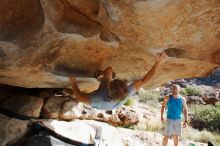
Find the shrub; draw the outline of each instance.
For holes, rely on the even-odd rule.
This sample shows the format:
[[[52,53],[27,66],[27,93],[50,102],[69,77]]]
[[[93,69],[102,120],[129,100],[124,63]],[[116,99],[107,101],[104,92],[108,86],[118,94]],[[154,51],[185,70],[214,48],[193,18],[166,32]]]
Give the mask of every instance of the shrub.
[[[140,89],[139,92],[139,101],[145,103],[149,104],[147,105],[157,106],[160,100],[161,100],[160,97],[160,93],[159,91],[151,90]]]
[[[193,115],[192,116],[191,122],[192,126],[200,130],[205,128],[211,131],[213,131],[220,132],[220,104],[215,105],[217,106],[207,105],[192,105],[191,110]]]
[[[131,106],[133,105],[135,100],[133,99],[135,98],[128,98],[124,105]]]
[[[202,90],[199,88],[195,86],[188,86],[182,90],[181,94],[188,96],[197,96],[202,94]]]

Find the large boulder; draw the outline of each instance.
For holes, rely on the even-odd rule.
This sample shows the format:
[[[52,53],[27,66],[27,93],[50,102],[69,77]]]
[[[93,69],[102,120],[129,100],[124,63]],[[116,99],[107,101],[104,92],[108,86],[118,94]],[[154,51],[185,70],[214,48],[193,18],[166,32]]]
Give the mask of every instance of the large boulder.
[[[112,66],[118,77],[130,81],[142,77],[151,68],[155,61],[155,57],[157,52],[165,51],[169,57],[160,68],[153,79],[146,87],[153,87],[174,79],[180,78],[197,77],[205,76],[211,73],[220,63],[220,47],[219,10],[220,4],[219,0],[190,1],[180,0],[152,0],[144,1],[136,0],[124,1],[102,0],[40,0],[20,0],[18,1],[9,0],[0,2],[0,83],[25,87],[68,87],[70,84],[66,76],[73,74],[76,76],[87,78],[78,78],[79,84],[81,89],[90,90],[94,89],[97,84],[96,80],[86,77],[93,77],[94,72],[98,69],[104,69],[105,67]]]
[[[40,115],[41,109],[43,105],[44,101],[42,98],[34,96],[24,95],[15,95],[8,97],[3,99],[3,100],[0,104],[0,108],[23,116],[33,117],[38,118]]]
[[[99,122],[91,120],[76,120],[69,122],[53,120],[49,121],[47,121],[43,122],[43,124],[58,134],[70,139],[81,142],[85,144],[93,144],[98,145],[119,146],[123,146],[123,144],[120,136],[116,128],[111,126],[106,123]]]
[[[6,144],[10,142],[14,142],[23,137],[26,133],[28,129],[28,121],[24,121],[8,117],[4,115],[0,114],[0,144],[1,146],[5,146]]]
[[[60,113],[60,118],[64,120],[81,119],[98,119],[98,116],[97,116],[100,111],[97,110],[92,108],[91,107],[80,102],[76,102],[72,100],[65,102],[62,107],[62,109]]]

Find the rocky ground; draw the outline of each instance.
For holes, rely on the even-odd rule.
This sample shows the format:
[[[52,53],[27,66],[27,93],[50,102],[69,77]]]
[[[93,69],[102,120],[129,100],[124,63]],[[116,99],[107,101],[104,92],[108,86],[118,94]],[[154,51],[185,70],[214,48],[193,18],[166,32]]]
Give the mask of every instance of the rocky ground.
[[[121,128],[119,130],[123,141],[126,146],[160,146],[162,145],[162,141],[163,135],[155,132],[141,131],[127,129]],[[195,142],[188,140],[181,140],[179,144],[179,146],[190,146],[194,144],[194,145],[199,146],[207,146],[207,144],[203,143]],[[169,139],[168,144],[167,146],[173,146],[173,140],[171,139]]]
[[[161,87],[160,88],[161,95],[164,96],[170,94],[170,88],[172,85],[173,84],[179,84],[182,89],[182,91],[189,87],[193,87],[192,91],[193,90],[197,90],[198,93],[188,93],[185,96],[183,92],[182,94],[186,99],[188,104],[213,104],[213,105],[220,100],[220,87],[219,85],[220,81],[209,79],[211,78],[200,78],[196,79],[181,79],[170,82]],[[190,95],[193,94],[195,95]]]

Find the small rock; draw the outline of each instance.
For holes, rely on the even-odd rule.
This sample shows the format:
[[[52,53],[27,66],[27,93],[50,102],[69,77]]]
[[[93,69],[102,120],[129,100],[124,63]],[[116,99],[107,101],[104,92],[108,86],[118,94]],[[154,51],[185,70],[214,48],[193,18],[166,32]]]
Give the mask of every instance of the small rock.
[[[117,114],[112,116],[111,118],[110,116],[110,123],[116,126],[124,126],[135,125],[139,122],[139,118],[137,113],[129,107],[125,106],[121,106],[120,108],[116,109],[115,113],[117,113]]]
[[[43,107],[43,112],[42,114],[44,118],[59,118],[60,112],[64,103],[68,100],[70,100],[70,98],[68,97],[57,96],[53,96],[49,98],[46,102]]]

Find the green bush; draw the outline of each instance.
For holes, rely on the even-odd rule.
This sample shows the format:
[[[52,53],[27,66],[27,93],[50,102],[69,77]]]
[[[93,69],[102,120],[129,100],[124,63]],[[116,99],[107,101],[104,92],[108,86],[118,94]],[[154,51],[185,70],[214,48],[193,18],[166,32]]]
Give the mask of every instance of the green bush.
[[[205,128],[211,131],[213,131],[220,132],[220,104],[215,105],[217,106],[207,105],[192,105],[191,109],[190,109],[192,112],[192,118],[191,120],[192,126],[196,128],[201,130]]]
[[[197,96],[202,94],[202,90],[199,88],[195,86],[188,86],[182,90],[181,94],[188,96]]]
[[[132,130],[136,130],[136,125],[127,125],[125,126],[120,127],[122,128],[131,129]]]
[[[158,91],[152,90],[148,90],[142,89],[140,90],[139,91],[139,95],[138,93],[139,97],[139,101],[145,103],[149,105],[156,106],[157,106],[160,100],[161,100],[160,96],[160,92]]]
[[[134,99],[132,98],[128,98],[124,105],[131,106],[134,104]]]

